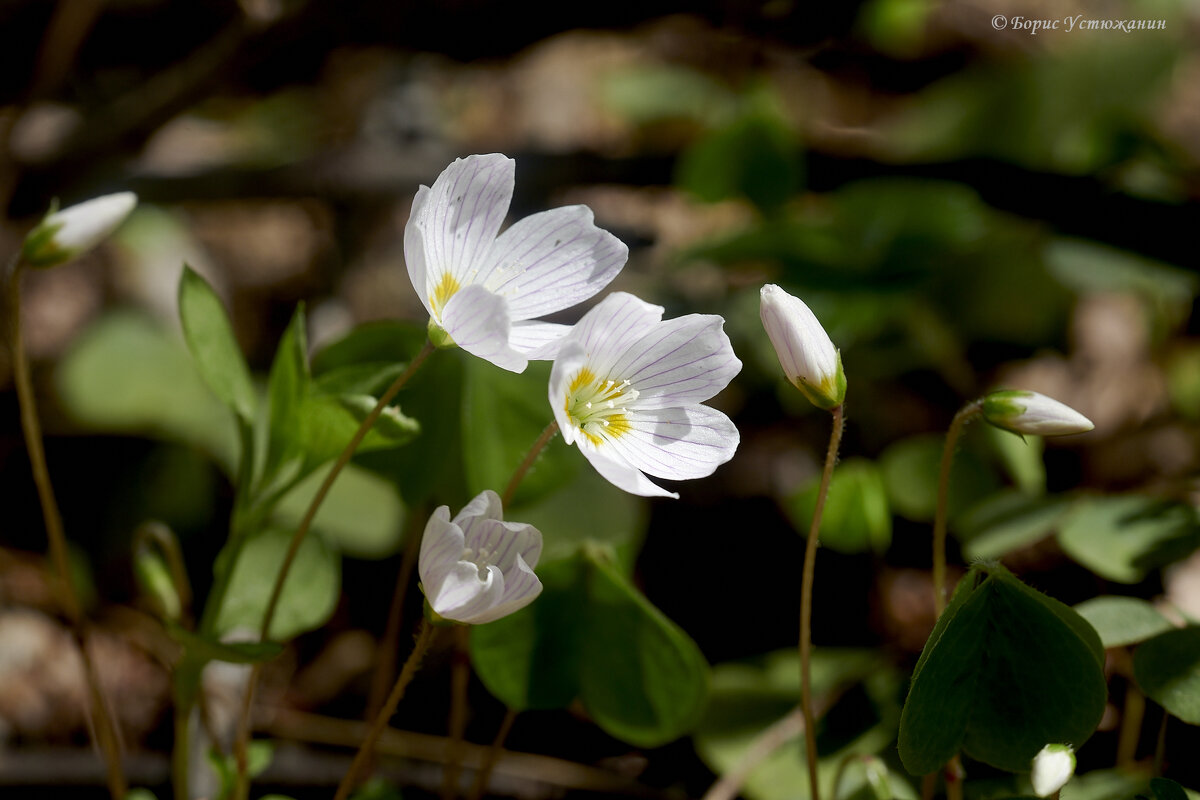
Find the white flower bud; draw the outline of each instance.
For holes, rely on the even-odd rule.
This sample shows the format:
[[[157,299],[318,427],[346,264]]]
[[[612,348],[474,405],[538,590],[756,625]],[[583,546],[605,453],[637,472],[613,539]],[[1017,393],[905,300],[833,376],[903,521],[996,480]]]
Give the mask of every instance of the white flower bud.
[[[1070,745],[1062,744],[1048,744],[1035,756],[1032,762],[1031,782],[1035,793],[1040,797],[1048,797],[1059,791],[1072,777],[1076,764],[1076,758]]]
[[[1046,436],[1075,434],[1092,430],[1095,426],[1090,420],[1070,407],[1044,395],[1031,391],[1003,390],[990,393],[984,397],[982,409],[984,418],[991,424],[1014,433]]]
[[[762,287],[760,294],[760,317],[787,378],[816,406],[829,410],[841,405],[845,398],[846,383],[840,355],[816,317],[803,301],[789,294],[776,285],[769,284]]]
[[[71,260],[91,249],[112,234],[136,206],[137,198],[133,192],[122,192],[95,198],[49,214],[26,236],[22,256],[24,262],[33,267],[51,267]]]

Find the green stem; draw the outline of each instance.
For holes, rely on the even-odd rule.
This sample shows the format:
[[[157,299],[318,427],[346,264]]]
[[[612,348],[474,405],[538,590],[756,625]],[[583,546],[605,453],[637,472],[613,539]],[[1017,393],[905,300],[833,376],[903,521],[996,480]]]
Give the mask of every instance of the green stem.
[[[507,508],[511,502],[520,484],[535,462],[541,452],[558,432],[559,428],[557,421],[551,421],[539,436],[525,456],[523,460],[511,477],[501,497],[503,507]]]
[[[802,574],[799,653],[801,666],[801,702],[805,727],[806,754],[812,800],[819,800],[815,719],[812,706],[811,685],[811,627],[815,563],[822,515],[842,436],[844,424],[844,406],[839,405],[832,410],[832,430],[807,541]]]
[[[935,511],[933,541],[933,579],[936,615],[940,617],[946,606],[946,544],[950,471],[957,444],[967,423],[982,412],[982,400],[975,400],[965,406],[957,412],[948,430],[941,459],[936,510]]]
[[[114,800],[123,800],[128,788],[122,766],[118,733],[103,693],[95,667],[87,648],[82,608],[74,589],[69,567],[69,552],[60,512],[54,493],[47,465],[29,364],[24,351],[20,319],[20,284],[22,266],[19,254],[9,263],[3,304],[9,323],[9,336],[13,365],[13,376],[17,391],[22,429],[30,459],[33,476],[46,527],[50,559],[58,576],[57,588],[60,602],[68,617],[79,651],[87,685],[94,728],[94,735],[106,763],[108,788]]]
[[[290,569],[318,511],[340,473],[350,461],[364,438],[389,404],[436,348],[428,339],[405,369],[381,396],[362,422],[327,474],[313,497],[292,538],[275,580],[260,628],[260,639],[267,639]],[[247,773],[247,751],[250,735],[250,709],[261,671],[257,664],[251,673],[243,701],[235,740],[234,753],[237,770],[233,798],[239,800],[248,796],[249,784]]]
[[[351,766],[339,785],[334,800],[345,800],[356,785],[360,770],[372,754],[379,737],[386,727],[416,672],[436,633],[436,628],[427,621],[421,620],[414,648],[406,661],[396,682],[381,711],[374,721],[367,735],[356,754]]]

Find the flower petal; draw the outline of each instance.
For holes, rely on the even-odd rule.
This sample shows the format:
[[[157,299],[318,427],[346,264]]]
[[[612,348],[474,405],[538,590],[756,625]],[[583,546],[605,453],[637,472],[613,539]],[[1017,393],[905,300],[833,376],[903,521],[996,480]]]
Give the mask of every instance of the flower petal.
[[[586,313],[574,327],[568,340],[580,343],[587,360],[587,366],[600,377],[606,377],[611,366],[621,359],[635,342],[646,334],[648,329],[661,321],[664,308],[644,302],[632,294],[615,291]]]
[[[705,477],[733,457],[740,440],[739,432],[733,422],[723,413],[701,405],[631,412],[627,418],[628,431],[605,442],[608,447],[633,467],[653,476],[675,480]]]
[[[617,453],[606,447],[607,452],[602,452],[585,438],[579,438],[578,443],[580,449],[588,460],[601,476],[617,487],[632,494],[649,497],[660,496],[678,499],[678,493],[668,491],[650,481],[641,471],[629,464]]]
[[[487,550],[490,563],[499,567],[506,575],[510,570],[520,555],[527,563],[536,566],[542,550],[542,535],[538,529],[526,523],[508,523],[491,519],[474,518],[463,526],[464,534],[464,546],[477,553]]]
[[[567,404],[571,381],[586,362],[586,355],[582,344],[576,340],[576,336],[572,332],[563,342],[552,366],[548,387],[548,399],[561,433],[566,444],[570,445],[576,442],[577,429],[567,414]]]
[[[450,274],[460,287],[485,280],[491,248],[507,213],[514,187],[515,162],[499,153],[457,159],[440,174],[422,205],[414,211],[410,223],[417,228],[424,244],[427,289]]]
[[[720,316],[693,314],[660,323],[642,337],[611,369],[608,377],[630,381],[639,394],[636,406],[639,410],[685,405],[705,401],[725,388],[742,367],[741,361],[735,356],[728,337],[723,330],[724,319]]]
[[[464,531],[474,518],[481,518],[495,520],[502,520],[502,501],[498,494],[490,489],[485,489],[474,498],[454,517],[453,521],[457,524],[464,527]]]
[[[509,341],[511,347],[524,355],[530,360],[553,360],[558,353],[563,339],[571,330],[571,326],[554,323],[531,321],[517,321],[512,324]]]
[[[628,247],[612,234],[595,226],[592,212],[587,206],[575,205],[533,214],[513,224],[495,242],[489,261],[495,267],[485,282],[489,289],[508,298],[514,320],[531,319],[570,307],[596,294],[616,276],[628,258]]]
[[[423,232],[417,221],[422,215],[422,209],[428,199],[430,192],[429,187],[421,186],[414,197],[404,234],[404,249],[406,266],[413,286],[419,298],[431,315],[434,313],[431,303],[428,289],[426,256]]]
[[[518,555],[513,570],[509,571],[505,580],[503,599],[488,610],[473,615],[469,621],[473,624],[484,624],[508,615],[531,603],[542,591],[543,586],[528,564]]]
[[[464,533],[458,525],[450,520],[448,506],[441,506],[435,510],[428,521],[422,538],[418,564],[418,569],[421,581],[426,587],[435,587],[440,585],[446,575],[461,556],[464,546]]]
[[[519,373],[527,367],[528,359],[509,345],[511,323],[505,299],[490,292],[481,286],[471,285],[459,290],[450,298],[442,312],[441,325],[459,347],[504,369]]]
[[[423,582],[427,598],[434,611],[445,618],[466,623],[474,623],[478,618],[502,602],[505,591],[505,580],[499,569],[493,566],[488,568],[481,580],[479,568],[475,564],[465,561],[457,561],[439,584],[431,587]]]

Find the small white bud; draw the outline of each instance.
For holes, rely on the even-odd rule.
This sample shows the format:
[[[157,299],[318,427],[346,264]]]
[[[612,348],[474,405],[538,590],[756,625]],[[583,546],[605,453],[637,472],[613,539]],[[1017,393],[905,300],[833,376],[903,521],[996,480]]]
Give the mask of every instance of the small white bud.
[[[993,425],[1015,433],[1047,436],[1076,434],[1092,430],[1095,426],[1088,418],[1066,405],[1046,396],[1032,391],[1004,390],[990,393],[984,397],[982,410],[984,418]]]
[[[71,260],[91,249],[111,235],[137,205],[137,196],[131,192],[122,192],[95,198],[59,211],[52,211],[26,236],[22,254],[23,261],[33,267],[51,267]]]
[[[835,408],[843,403],[846,389],[846,381],[839,352],[815,316],[803,301],[789,294],[776,285],[769,284],[762,287],[760,294],[760,314],[762,322],[786,376],[814,405],[827,410]]]
[[[1035,756],[1032,762],[1031,782],[1035,793],[1040,797],[1048,797],[1059,791],[1071,778],[1076,766],[1076,758],[1070,745],[1062,744],[1048,744]]]

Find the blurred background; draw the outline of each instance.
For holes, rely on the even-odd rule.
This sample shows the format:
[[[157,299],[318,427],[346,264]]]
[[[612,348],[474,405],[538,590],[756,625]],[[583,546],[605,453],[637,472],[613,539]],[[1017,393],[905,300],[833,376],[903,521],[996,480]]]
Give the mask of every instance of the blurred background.
[[[1000,557],[1027,582],[1069,604],[1106,592],[1165,599],[1182,612],[1200,616],[1200,564],[1183,558],[1200,546],[1195,522],[1157,527],[1135,541],[1105,534],[1103,514],[1084,525],[1063,522],[1067,499],[1125,492],[1191,508],[1200,456],[1200,375],[1195,226],[1200,219],[1200,5],[1192,0],[884,0],[813,4],[789,0],[528,5],[470,0],[426,4],[353,0],[8,0],[0,5],[0,253],[11,253],[56,197],[64,205],[109,192],[135,190],[141,205],[112,241],[75,264],[26,276],[23,313],[59,499],[100,635],[97,658],[120,712],[136,782],[165,784],[170,725],[165,654],[140,600],[128,559],[133,528],[152,517],[176,529],[201,596],[225,534],[232,489],[223,474],[234,447],[226,411],[203,387],[179,338],[175,297],[182,261],[202,272],[224,298],[251,368],[264,375],[295,305],[305,303],[314,352],[366,321],[426,321],[404,268],[402,236],[412,195],[459,155],[500,151],[518,161],[512,219],[557,205],[583,203],[632,249],[628,265],[613,285],[680,313],[721,313],[745,370],[715,402],[742,430],[739,455],[710,479],[674,486],[682,500],[622,505],[637,585],[718,664],[793,646],[803,545],[829,422],[785,382],[758,320],[758,287],[773,281],[807,301],[841,350],[848,379],[848,425],[817,578],[816,645],[877,648],[907,671],[933,623],[928,537],[942,433],[961,404],[996,386],[1043,391],[1091,417],[1095,432],[1043,445],[973,428],[958,463],[952,502],[953,561]],[[70,657],[41,557],[45,546],[5,350],[0,370],[0,785],[50,786],[99,780],[67,661]],[[384,456],[373,457],[323,529],[343,559],[330,625],[297,640],[272,680],[281,707],[357,719],[392,594],[409,496]],[[651,791],[698,797],[714,778],[712,749],[686,742],[640,751],[602,734],[571,710],[524,715],[509,745],[635,775]],[[298,743],[264,777],[298,796],[341,775],[343,752]],[[411,725],[444,733],[445,656],[433,658]],[[470,740],[489,742],[504,708],[473,683]],[[516,796],[557,796],[571,786],[531,778],[511,785]],[[1081,29],[1077,20],[1145,20],[1144,30]],[[1111,763],[1116,733],[1102,724],[1096,763]],[[437,502],[461,503],[461,483],[450,480]],[[1058,21],[1059,31],[1021,27],[1028,19]],[[1178,756],[1197,740],[1173,736]]]

